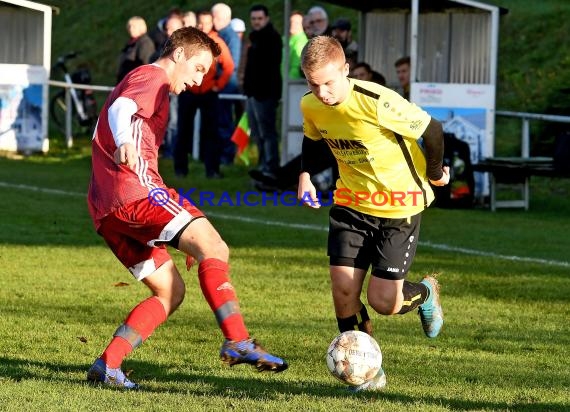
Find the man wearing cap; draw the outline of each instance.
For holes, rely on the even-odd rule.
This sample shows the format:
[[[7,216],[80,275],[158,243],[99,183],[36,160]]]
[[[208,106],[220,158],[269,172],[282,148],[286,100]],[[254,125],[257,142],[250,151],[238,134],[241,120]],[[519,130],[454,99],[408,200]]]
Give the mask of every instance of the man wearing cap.
[[[241,53],[241,41],[235,30],[231,27],[232,12],[231,8],[225,3],[216,3],[211,9],[214,27],[218,34],[227,45],[234,63],[234,69],[229,81],[219,93],[226,94],[238,94],[238,70]],[[236,151],[236,146],[231,140],[236,122],[233,117],[233,112],[234,100],[223,99],[219,99],[217,113],[218,127],[221,140],[221,163],[226,165],[234,163],[233,162]]]
[[[247,57],[248,43],[248,39],[244,35],[246,31],[246,26],[244,20],[237,18],[232,18],[230,23],[231,27],[237,34],[241,43],[241,50],[239,62],[237,70],[238,89],[239,93],[243,91],[243,86],[245,71],[245,65]],[[245,103],[242,99],[234,102],[234,111],[235,119],[239,121],[245,110]]]
[[[351,28],[351,24],[349,20],[345,18],[340,18],[334,22],[332,26],[332,36],[338,40],[342,46],[345,53],[346,61],[349,65],[349,70],[352,70],[354,66],[358,61],[358,44],[352,38]]]

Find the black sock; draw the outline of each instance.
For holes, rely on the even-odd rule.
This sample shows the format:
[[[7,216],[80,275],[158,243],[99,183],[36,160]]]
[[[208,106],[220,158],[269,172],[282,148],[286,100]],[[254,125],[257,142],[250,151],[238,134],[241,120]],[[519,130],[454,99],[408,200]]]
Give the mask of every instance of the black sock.
[[[409,282],[405,280],[403,285],[403,289],[404,301],[401,309],[397,314],[404,314],[409,312],[413,310],[423,303],[429,296],[429,292],[428,287],[421,283],[415,283]]]
[[[362,306],[361,310],[357,313],[353,315],[346,318],[337,318],[337,322],[340,333],[347,331],[354,330],[358,330],[366,333],[372,336],[372,327],[368,313],[365,305]]]

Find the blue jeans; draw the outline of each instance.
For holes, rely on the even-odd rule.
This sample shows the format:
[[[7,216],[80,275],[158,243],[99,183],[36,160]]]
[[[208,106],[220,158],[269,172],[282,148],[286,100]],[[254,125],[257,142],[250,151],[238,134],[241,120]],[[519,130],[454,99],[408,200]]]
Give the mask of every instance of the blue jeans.
[[[217,118],[218,125],[221,142],[221,164],[232,164],[236,153],[236,145],[231,139],[239,119],[235,120],[234,117],[234,106],[236,101],[231,99],[218,99]],[[237,79],[236,77],[235,84],[231,80],[220,93],[227,94],[238,94]]]
[[[276,128],[276,114],[279,100],[275,98],[271,98],[260,100],[250,96],[247,100],[247,112],[250,129],[250,134],[258,146],[260,171],[266,173],[275,175],[280,163],[279,157],[278,140],[279,140]]]

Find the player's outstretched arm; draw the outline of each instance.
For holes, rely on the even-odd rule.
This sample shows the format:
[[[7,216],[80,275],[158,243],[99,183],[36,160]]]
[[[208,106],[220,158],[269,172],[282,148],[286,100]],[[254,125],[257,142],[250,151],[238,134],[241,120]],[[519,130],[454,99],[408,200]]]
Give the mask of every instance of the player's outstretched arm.
[[[137,104],[131,99],[121,96],[115,100],[108,110],[108,116],[109,126],[112,132],[115,143],[117,147],[114,153],[114,159],[117,164],[122,164],[126,165],[132,169],[135,167],[138,155],[132,135],[131,121],[132,117],[137,111]]]
[[[423,134],[426,155],[427,167],[426,173],[430,182],[436,186],[441,186],[446,185],[449,181],[449,168],[442,167],[444,148],[444,142],[443,129],[440,122],[432,118]]]
[[[314,208],[320,208],[320,204],[319,199],[317,196],[316,189],[311,180],[309,172],[302,172],[299,176],[298,193],[298,199],[303,201],[305,205]]]
[[[302,154],[301,152],[302,161],[301,172],[299,176],[298,193],[298,199],[302,200],[306,205],[315,208],[321,207],[317,196],[315,187],[311,181],[310,176],[322,171],[319,168],[318,159],[323,156],[322,149],[322,142],[311,139],[306,136],[304,136],[302,144]]]

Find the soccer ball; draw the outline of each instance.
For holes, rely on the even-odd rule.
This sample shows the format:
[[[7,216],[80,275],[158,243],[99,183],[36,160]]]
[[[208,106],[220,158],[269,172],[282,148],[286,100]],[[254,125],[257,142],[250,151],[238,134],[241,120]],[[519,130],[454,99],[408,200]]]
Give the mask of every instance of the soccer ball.
[[[363,383],[375,377],[382,365],[382,354],[378,343],[369,335],[363,332],[357,331],[346,331],[335,337],[329,346],[326,357],[327,367],[333,376],[346,384],[355,386]]]

